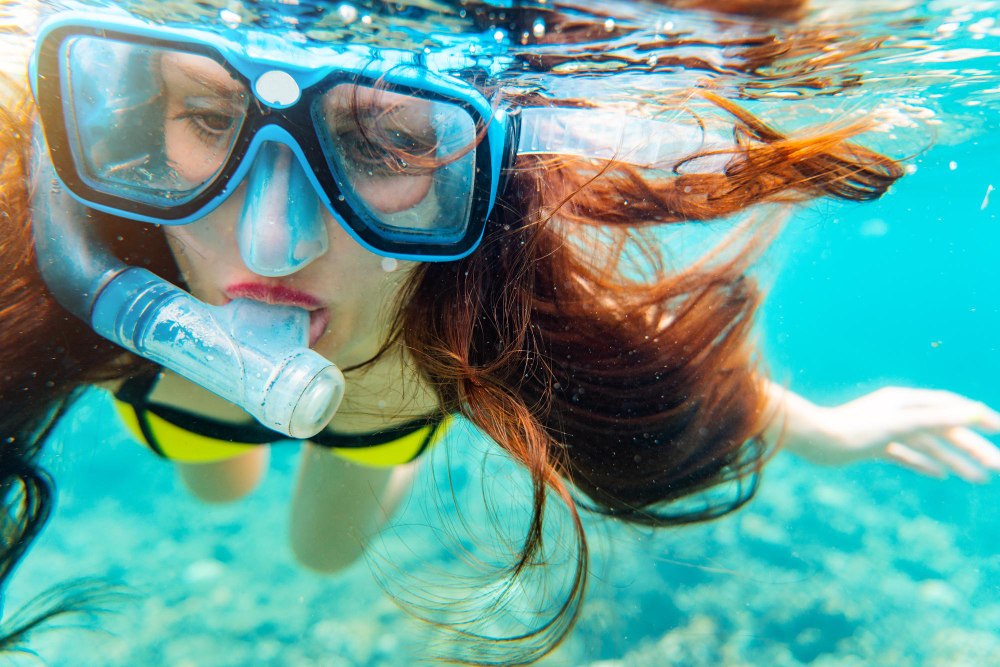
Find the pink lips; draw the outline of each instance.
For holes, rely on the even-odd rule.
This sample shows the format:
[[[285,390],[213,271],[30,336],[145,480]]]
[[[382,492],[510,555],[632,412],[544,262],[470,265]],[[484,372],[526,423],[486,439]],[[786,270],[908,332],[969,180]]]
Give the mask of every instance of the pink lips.
[[[309,347],[314,346],[326,331],[331,319],[331,314],[327,308],[322,308],[310,312]]]
[[[224,294],[229,299],[246,298],[270,304],[296,306],[310,311],[309,346],[312,347],[324,334],[329,324],[331,317],[329,309],[321,306],[321,301],[316,297],[306,292],[285,286],[254,282],[247,282],[231,285],[225,289]]]

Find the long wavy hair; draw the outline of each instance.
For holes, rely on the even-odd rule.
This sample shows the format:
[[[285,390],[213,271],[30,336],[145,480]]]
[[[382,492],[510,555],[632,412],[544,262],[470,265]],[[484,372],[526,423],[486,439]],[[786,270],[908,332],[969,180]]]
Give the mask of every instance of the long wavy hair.
[[[779,228],[774,217],[762,216],[703,257],[678,268],[667,266],[660,230],[669,225],[709,222],[762,204],[800,202],[825,196],[854,201],[877,199],[904,172],[895,161],[850,141],[864,127],[843,125],[787,136],[724,97],[705,90],[686,96],[726,120],[734,139],[724,170],[658,172],[619,162],[522,155],[512,167],[480,248],[461,261],[418,265],[402,294],[385,348],[400,344],[438,395],[442,409],[462,414],[527,470],[532,483],[531,516],[518,554],[502,574],[515,579],[540,558],[546,505],[553,499],[567,508],[575,534],[575,571],[565,597],[554,614],[523,635],[503,639],[503,664],[527,664],[550,652],[570,631],[584,597],[589,556],[581,511],[599,512],[623,521],[654,526],[673,526],[715,519],[740,507],[753,497],[768,452],[761,436],[769,416],[750,333],[762,293],[750,270]],[[31,238],[29,162],[34,111],[23,87],[20,96],[0,108],[0,314],[0,495],[7,510],[0,515],[0,583],[10,574],[50,514],[53,481],[36,463],[45,437],[83,387],[149,370],[149,362],[127,355],[55,303],[38,274]],[[95,214],[116,254],[177,282],[179,275],[160,231]],[[678,0],[668,4],[790,20],[802,11],[803,2]],[[757,68],[803,46],[790,37],[784,45],[759,40],[748,45]],[[6,631],[0,647],[12,647],[56,607]],[[678,501],[734,481],[737,492],[692,506]],[[563,21],[561,34],[588,35],[602,27],[576,17]],[[590,106],[588,100],[552,100],[520,92],[520,104]],[[472,651],[455,659],[476,664],[491,661]],[[538,71],[560,64],[525,58]],[[558,12],[547,15],[550,27],[560,25]],[[517,18],[529,26],[535,12]],[[464,636],[485,639],[459,627]]]

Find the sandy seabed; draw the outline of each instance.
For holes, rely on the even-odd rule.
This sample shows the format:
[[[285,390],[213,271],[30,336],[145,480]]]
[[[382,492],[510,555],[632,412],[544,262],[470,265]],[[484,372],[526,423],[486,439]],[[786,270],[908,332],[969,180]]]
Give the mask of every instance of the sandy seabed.
[[[408,502],[371,549],[376,556],[332,577],[309,574],[294,563],[287,544],[287,515],[296,461],[296,445],[274,446],[270,473],[257,491],[228,507],[203,505],[186,494],[172,468],[131,441],[116,424],[106,395],[89,395],[50,445],[45,458],[59,485],[58,511],[12,580],[6,605],[11,611],[56,581],[95,576],[126,586],[130,594],[106,613],[36,635],[29,654],[11,657],[12,664],[75,666],[165,665],[170,667],[270,665],[407,665],[426,655],[432,629],[405,614],[377,583],[371,564],[396,594],[461,595],[448,573],[467,573],[447,535],[460,530],[454,506],[487,546],[502,544],[485,520],[483,482],[501,529],[515,539],[524,517],[521,480],[494,449],[466,428],[456,428],[427,462]],[[817,468],[781,454],[767,467],[759,494],[747,508],[712,524],[658,531],[617,526],[605,520],[588,521],[593,557],[588,596],[575,631],[543,664],[618,667],[674,665],[1000,665],[1000,556],[995,553],[1000,523],[991,486],[971,487],[957,481],[933,482],[888,465],[868,464],[842,469]],[[520,627],[536,599],[520,586],[505,623],[491,622],[485,630]],[[568,569],[557,516],[549,540],[555,581]],[[458,537],[459,543],[475,551],[477,540]],[[460,607],[442,602],[443,619]],[[406,577],[415,574],[427,583],[423,590]]]

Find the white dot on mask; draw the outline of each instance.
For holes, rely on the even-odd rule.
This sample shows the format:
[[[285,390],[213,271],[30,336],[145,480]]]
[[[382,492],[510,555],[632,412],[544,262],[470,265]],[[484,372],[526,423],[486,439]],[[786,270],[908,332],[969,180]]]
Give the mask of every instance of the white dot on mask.
[[[290,105],[297,101],[301,94],[298,84],[292,76],[285,72],[278,70],[272,70],[262,75],[257,81],[255,88],[256,94],[262,101],[271,106],[285,106]]]

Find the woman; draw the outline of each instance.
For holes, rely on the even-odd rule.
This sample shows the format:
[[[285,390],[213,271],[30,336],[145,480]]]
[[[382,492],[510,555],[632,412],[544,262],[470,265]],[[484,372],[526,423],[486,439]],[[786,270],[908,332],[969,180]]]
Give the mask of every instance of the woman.
[[[835,408],[821,408],[767,381],[756,366],[748,332],[761,296],[749,272],[777,228],[763,217],[706,256],[676,268],[665,263],[658,226],[725,217],[761,204],[817,199],[874,200],[904,173],[897,162],[850,142],[860,126],[786,137],[720,95],[688,87],[648,99],[622,123],[620,108],[531,86],[509,61],[556,77],[568,58],[548,47],[629,37],[628,27],[587,16],[524,9],[505,15],[499,43],[536,40],[526,47],[482,45],[493,8],[469,4],[465,14],[447,16],[467,55],[413,58],[421,50],[400,33],[346,65],[338,41],[329,60],[263,33],[239,43],[240,29],[202,24],[173,28],[119,14],[61,17],[36,40],[33,106],[23,88],[6,105],[3,126],[3,215],[0,350],[4,486],[13,513],[6,527],[2,576],[8,575],[48,515],[52,482],[33,462],[47,432],[84,385],[103,384],[116,392],[120,416],[145,445],[174,460],[191,492],[211,502],[231,501],[250,492],[268,466],[268,443],[295,430],[295,409],[278,419],[227,385],[230,368],[212,354],[186,357],[190,335],[164,353],[120,333],[136,293],[179,285],[190,291],[195,323],[176,315],[163,321],[184,333],[231,316],[233,349],[257,353],[270,373],[266,336],[318,354],[316,377],[337,378],[318,357],[344,369],[343,404],[305,445],[292,510],[291,547],[304,566],[331,573],[352,562],[407,488],[417,457],[461,414],[527,469],[533,483],[533,512],[522,548],[505,574],[516,578],[540,554],[545,503],[553,493],[573,516],[577,541],[576,576],[559,613],[509,645],[511,662],[539,658],[568,633],[583,597],[588,554],[579,505],[639,524],[676,525],[717,518],[750,500],[767,453],[779,444],[814,461],[837,463],[882,456],[933,475],[952,471],[973,481],[1000,467],[1000,453],[971,429],[1000,430],[1000,416],[979,403],[948,393],[888,388]],[[695,506],[670,504],[734,480],[744,481],[735,497]],[[143,281],[107,309],[100,299],[126,274]],[[737,2],[723,10],[774,16],[776,3]],[[781,54],[749,46],[758,67]],[[643,51],[628,58],[655,71],[659,63]],[[89,259],[98,263],[99,288],[90,289]],[[783,2],[779,14],[790,19],[801,5]],[[337,9],[346,32],[357,17]],[[337,406],[333,391],[316,423]],[[153,361],[122,351],[109,336]],[[106,309],[114,326],[94,322]],[[239,382],[254,384],[243,365]]]

